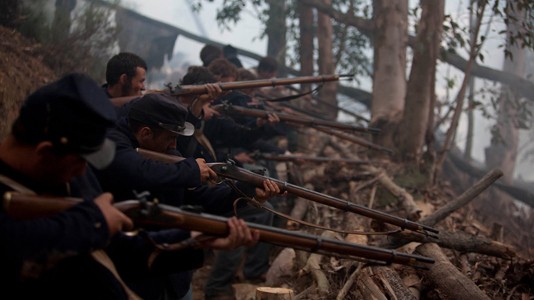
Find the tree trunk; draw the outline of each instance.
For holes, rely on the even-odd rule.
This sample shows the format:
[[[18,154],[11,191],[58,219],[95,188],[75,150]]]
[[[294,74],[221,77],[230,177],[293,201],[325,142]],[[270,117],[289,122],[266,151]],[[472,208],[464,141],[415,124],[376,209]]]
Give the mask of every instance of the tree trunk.
[[[393,148],[394,142],[393,143],[394,128],[398,125],[403,111],[407,85],[406,84],[406,60],[408,0],[377,0],[373,2],[374,23],[376,30],[374,42],[374,75],[372,92],[373,96],[371,111],[372,116],[370,126],[382,129],[382,134],[375,137],[376,143],[389,148]]]
[[[268,37],[268,44],[267,55],[274,57],[281,65],[285,65],[286,55],[286,8],[285,1],[272,0],[268,0],[269,8],[269,18],[267,22],[266,32]],[[278,72],[278,76],[283,77],[287,76],[286,72],[288,71],[283,68],[279,68]]]
[[[59,43],[65,41],[68,37],[70,33],[71,23],[71,13],[76,5],[76,0],[55,0],[55,10],[53,22],[52,27],[52,36],[53,42]]]
[[[318,30],[317,30],[319,57],[318,55],[319,69],[319,74],[335,74],[335,64],[333,50],[333,28],[331,18],[327,15],[322,13],[318,13]],[[319,93],[319,97],[325,102],[331,104],[330,106],[322,105],[321,111],[324,113],[324,117],[331,120],[336,120],[338,111],[332,107],[337,107],[337,82],[325,82]],[[322,0],[327,5],[331,5],[331,0]]]
[[[486,165],[490,168],[498,168],[502,170],[504,174],[503,178],[506,183],[510,183],[513,178],[518,148],[519,131],[518,124],[518,99],[516,92],[508,86],[503,86],[497,109],[497,125],[499,138],[492,138],[491,144],[486,150]],[[507,48],[512,57],[505,57],[503,70],[521,77],[525,77],[526,65],[525,61],[526,53],[525,49],[515,45],[511,44],[510,39],[511,35],[515,35],[518,31],[523,30],[521,24],[525,19],[525,10],[519,10],[517,7],[512,10],[508,10],[508,23]],[[511,0],[508,5],[514,5]]]
[[[20,9],[20,0],[3,0],[0,4],[0,26],[4,26],[10,28],[15,28],[19,19]]]
[[[314,57],[313,59],[314,47],[313,43],[314,37],[313,25],[314,18],[313,9],[309,6],[305,5],[298,1],[299,31],[300,29],[299,44],[300,75],[301,76],[309,76],[313,75],[314,65]],[[309,85],[303,85],[302,90],[304,92],[309,90]]]
[[[398,142],[400,152],[405,160],[411,160],[420,161],[422,150],[424,144],[429,115],[429,111],[434,109],[430,106],[433,90],[432,86],[436,83],[432,79],[435,72],[441,38],[441,30],[444,17],[444,0],[422,0],[422,14],[418,26],[416,41],[413,48],[413,58],[407,90],[403,118],[399,127],[399,131],[397,136],[401,139]]]

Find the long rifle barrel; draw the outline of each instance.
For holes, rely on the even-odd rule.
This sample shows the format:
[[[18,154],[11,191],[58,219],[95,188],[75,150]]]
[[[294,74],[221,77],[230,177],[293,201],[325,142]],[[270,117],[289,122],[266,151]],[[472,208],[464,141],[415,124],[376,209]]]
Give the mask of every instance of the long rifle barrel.
[[[270,154],[259,153],[251,156],[256,159],[261,159],[286,162],[287,161],[293,162],[297,161],[314,162],[319,162],[317,163],[326,162],[336,162],[361,165],[366,164],[370,164],[370,161],[352,159],[344,158],[324,157],[318,156],[296,155],[276,155]]]
[[[211,169],[213,170],[221,177],[227,178],[249,183],[259,187],[263,187],[263,180],[269,179],[276,183],[282,192],[286,191],[297,196],[322,204],[358,214],[406,229],[425,234],[435,236],[439,231],[434,228],[402,218],[356,204],[349,201],[343,200],[295,185],[255,173],[228,163],[208,163]],[[183,157],[175,156],[139,148],[137,148],[137,152],[147,158],[170,163],[175,163],[184,159]]]
[[[312,127],[320,126],[334,128],[343,130],[376,134],[380,132],[380,130],[375,128],[364,127],[332,121],[325,120],[309,117],[295,116],[295,115],[279,112],[275,112],[281,121],[305,125]],[[244,115],[259,118],[267,118],[269,114],[269,111],[259,109],[245,108],[245,107],[228,104],[220,104],[211,107],[220,112],[235,115]]]
[[[329,255],[345,256],[356,259],[362,258],[368,261],[384,264],[397,263],[424,269],[428,268],[420,263],[434,263],[433,259],[422,256],[409,254],[381,248],[346,242],[328,238],[247,222],[249,228],[258,230],[260,234],[260,241],[310,252],[317,252]],[[171,206],[145,201],[131,200],[115,203],[114,206],[130,217],[138,227],[178,228],[202,232],[207,235],[222,237],[228,235],[229,231],[226,218],[202,213],[193,213]],[[22,194],[15,192],[7,192],[3,198],[3,206],[5,212],[18,219],[29,219],[61,212],[73,206],[83,200],[75,198],[57,198]],[[39,209],[43,210],[43,214],[39,215]]]
[[[263,79],[243,81],[227,82],[218,83],[219,87],[224,91],[239,89],[244,89],[264,87],[296,84],[317,83],[321,83],[333,81],[337,81],[343,79],[352,79],[353,75],[349,74],[333,74],[331,75],[309,76],[304,76],[289,78],[281,78]],[[204,85],[180,85],[173,89],[170,95],[176,96],[180,96],[200,94],[204,94],[208,92]]]

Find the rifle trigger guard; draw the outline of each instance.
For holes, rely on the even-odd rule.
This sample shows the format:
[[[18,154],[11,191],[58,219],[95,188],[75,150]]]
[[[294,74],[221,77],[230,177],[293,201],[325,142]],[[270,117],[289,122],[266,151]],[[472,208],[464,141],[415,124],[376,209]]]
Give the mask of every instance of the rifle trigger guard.
[[[317,243],[316,244],[313,248],[310,249],[311,252],[314,253],[321,249],[322,243],[322,237],[320,236],[318,236],[316,240]]]

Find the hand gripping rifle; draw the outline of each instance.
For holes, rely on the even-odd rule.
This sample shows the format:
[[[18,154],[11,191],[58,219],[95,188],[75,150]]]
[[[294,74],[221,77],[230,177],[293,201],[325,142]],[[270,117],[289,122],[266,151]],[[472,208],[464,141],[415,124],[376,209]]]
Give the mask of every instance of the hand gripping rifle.
[[[351,243],[333,239],[247,222],[249,228],[258,230],[260,234],[260,241],[284,247],[289,247],[306,251],[347,258],[385,265],[393,263],[407,265],[417,268],[428,269],[424,264],[434,263],[433,259],[422,256],[414,255],[381,248]],[[190,212],[171,206],[144,200],[129,200],[115,203],[114,206],[131,218],[137,228],[179,228],[187,230],[202,232],[206,235],[221,237],[227,236],[229,232],[227,218],[201,213]],[[5,212],[13,218],[21,220],[49,216],[67,209],[84,200],[77,198],[64,198],[27,195],[16,192],[6,192],[3,198],[3,207]]]
[[[262,175],[253,172],[236,166],[230,163],[224,163],[216,162],[207,164],[213,170],[221,177],[249,183],[257,187],[263,187],[263,180],[269,179],[276,183],[282,192],[287,192],[306,199],[329,206],[359,214],[379,221],[397,226],[403,229],[407,229],[429,236],[436,238],[439,232],[437,229],[402,218],[356,204],[347,200],[343,200],[295,185]],[[168,163],[176,163],[185,159],[182,157],[161,153],[144,149],[137,148],[137,152],[146,158],[160,161]]]
[[[275,112],[282,122],[283,121],[289,123],[305,125],[312,127],[319,126],[338,129],[346,131],[362,132],[367,133],[376,134],[380,132],[380,130],[375,128],[364,127],[332,121],[329,121],[316,118],[299,116],[291,114],[279,112]],[[231,115],[244,115],[259,118],[267,118],[270,112],[265,110],[248,108],[240,106],[225,103],[212,106],[212,108],[221,113],[225,113]]]

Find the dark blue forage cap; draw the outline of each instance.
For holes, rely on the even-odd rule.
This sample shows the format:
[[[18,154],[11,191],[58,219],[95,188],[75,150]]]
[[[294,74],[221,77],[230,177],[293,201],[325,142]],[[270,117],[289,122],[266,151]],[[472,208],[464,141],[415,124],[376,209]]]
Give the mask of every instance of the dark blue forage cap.
[[[131,104],[128,117],[133,120],[149,125],[160,127],[177,134],[185,136],[191,136],[194,132],[194,126],[190,123],[186,121],[188,110],[174,99],[164,94],[159,94],[151,93],[143,96]]]
[[[106,130],[113,125],[116,119],[115,110],[109,99],[101,87],[92,79],[86,75],[78,73],[71,73],[52,83],[38,89],[27,98],[21,108],[18,119],[14,122],[13,131],[14,136],[24,142],[34,144],[44,141],[50,141],[54,144],[54,148],[61,154],[72,153],[77,153],[81,155],[95,167],[100,169],[106,167],[113,159],[115,152],[115,144],[106,138]]]

